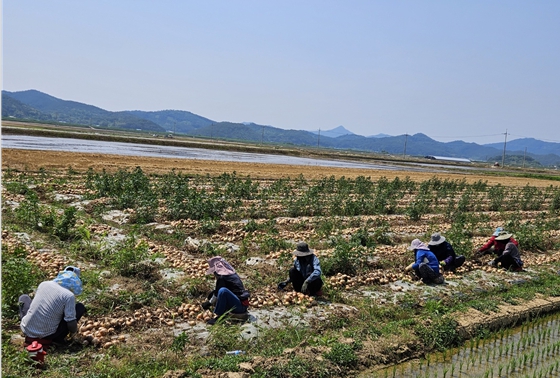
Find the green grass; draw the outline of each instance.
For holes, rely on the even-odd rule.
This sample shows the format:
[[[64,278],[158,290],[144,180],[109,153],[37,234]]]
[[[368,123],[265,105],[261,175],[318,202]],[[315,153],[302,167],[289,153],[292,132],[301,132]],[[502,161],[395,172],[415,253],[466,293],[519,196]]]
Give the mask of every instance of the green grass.
[[[376,299],[330,285],[328,278],[339,271],[357,276],[382,269],[399,273],[410,258],[409,254],[379,255],[378,248],[410,241],[409,230],[397,231],[397,219],[413,230],[428,224],[427,231],[438,231],[446,216],[452,220],[446,235],[462,253],[471,254],[473,236],[486,235],[492,231],[488,221],[497,219],[518,232],[525,253],[537,253],[559,247],[560,241],[553,234],[560,222],[552,200],[543,200],[542,190],[534,188],[511,189],[513,198],[524,199],[527,208],[539,207],[537,216],[527,217],[520,208],[488,215],[493,200],[492,187],[484,182],[469,184],[464,180],[441,180],[434,177],[421,183],[408,180],[335,179],[309,180],[303,178],[255,181],[229,173],[218,177],[167,175],[148,175],[138,169],[114,173],[38,172],[3,171],[3,184],[2,229],[12,238],[17,231],[30,235],[29,248],[52,250],[83,268],[84,293],[78,298],[86,304],[91,318],[129,315],[140,309],[163,309],[172,311],[182,303],[201,303],[212,288],[212,279],[183,277],[170,282],[162,280],[159,271],[171,266],[153,262],[170,250],[201,260],[219,254],[233,262],[252,292],[261,294],[286,278],[295,241],[306,239],[314,249],[334,251],[329,257],[322,257],[326,299],[345,308],[311,320],[308,324],[258,330],[258,337],[249,341],[241,337],[241,326],[222,322],[212,328],[206,341],[170,327],[147,331],[147,327],[125,330],[133,335],[131,342],[100,350],[78,346],[48,354],[48,376],[119,377],[161,377],[167,370],[182,369],[190,376],[201,376],[205,372],[238,372],[240,362],[264,361],[254,364],[254,377],[342,376],[369,364],[360,357],[369,345],[380,345],[379,353],[389,362],[462,344],[453,317],[472,308],[491,315],[502,304],[516,304],[538,296],[560,296],[559,263],[551,263],[515,285],[499,279],[496,284],[479,291],[476,284],[460,286],[461,295],[444,295],[437,291],[428,295],[421,289],[396,295],[389,288],[373,285],[366,289],[380,292]],[[18,332],[15,303],[20,293],[29,292],[47,276],[28,256],[25,244],[3,244],[2,263],[3,340]],[[2,376],[32,377],[36,373],[19,349],[3,342]],[[52,194],[64,189],[80,190],[89,181],[92,204],[79,211],[64,203],[52,201]],[[102,219],[104,211],[130,207],[137,215],[124,225]],[[275,265],[245,266],[245,258],[282,252]],[[172,204],[164,198],[181,185],[191,203],[185,204],[179,195]],[[207,240],[198,250],[186,250],[185,241],[188,237]],[[240,251],[228,250],[221,237],[235,234],[233,243],[239,245]],[[292,212],[307,216],[284,224],[280,220]],[[108,237],[115,233],[125,236],[121,242],[110,243]],[[4,200],[18,199],[20,206],[12,210]],[[399,357],[394,350],[405,344],[408,355]],[[225,352],[240,349],[247,354],[227,357]],[[434,203],[433,198],[455,199],[444,205]],[[153,220],[171,227],[158,228],[146,223]],[[547,189],[547,198],[555,198],[558,189]],[[300,317],[300,307],[290,307],[294,314]],[[492,330],[481,328],[478,335],[490,334]],[[157,245],[160,251],[153,254],[148,246]],[[172,215],[164,206],[175,205]],[[97,233],[92,230],[99,225],[106,227]]]

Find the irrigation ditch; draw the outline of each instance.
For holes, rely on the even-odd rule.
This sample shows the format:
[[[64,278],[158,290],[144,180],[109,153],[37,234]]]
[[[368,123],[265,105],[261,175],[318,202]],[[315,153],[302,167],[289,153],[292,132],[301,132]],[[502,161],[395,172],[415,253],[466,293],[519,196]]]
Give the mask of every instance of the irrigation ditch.
[[[548,315],[541,313],[539,317],[535,318],[530,317],[532,311],[523,311],[519,314],[512,314],[510,318],[504,317],[501,321],[501,327],[497,333],[491,337],[485,339],[471,338],[461,347],[448,349],[442,352],[426,354],[422,359],[409,360],[403,363],[371,371],[360,373],[361,377],[428,377],[432,378],[475,377],[485,378],[494,377],[557,377],[560,373],[560,360],[558,356],[560,352],[560,316],[557,305],[552,305],[556,312]],[[535,304],[534,310],[544,309],[542,304]],[[510,327],[519,323],[520,319],[525,319],[519,326]],[[483,323],[479,323],[479,327],[488,327]]]

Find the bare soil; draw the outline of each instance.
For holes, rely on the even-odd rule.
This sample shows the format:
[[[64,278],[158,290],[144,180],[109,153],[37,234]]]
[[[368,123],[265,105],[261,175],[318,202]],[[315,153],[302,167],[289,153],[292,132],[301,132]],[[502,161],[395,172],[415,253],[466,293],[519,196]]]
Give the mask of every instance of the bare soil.
[[[266,179],[275,179],[285,177],[294,178],[301,174],[308,179],[316,179],[329,176],[353,178],[360,176],[375,178],[385,177],[389,179],[410,177],[413,181],[423,181],[435,176],[444,179],[464,179],[470,183],[481,180],[486,181],[491,185],[501,184],[505,186],[522,186],[529,185],[539,187],[545,187],[551,185],[551,181],[542,179],[488,176],[481,173],[439,173],[408,171],[404,170],[398,171],[349,168],[324,167],[258,163],[234,162],[199,160],[125,156],[90,153],[84,153],[53,151],[42,151],[11,149],[2,149],[2,169],[7,168],[36,171],[42,168],[49,170],[71,168],[78,171],[84,171],[90,168],[96,171],[106,170],[113,171],[120,169],[130,169],[140,166],[145,173],[163,173],[174,169],[185,174],[218,175],[226,172],[230,173],[235,171],[238,175]]]
[[[158,158],[67,152],[2,149],[2,169],[10,168],[22,171],[37,171],[41,168],[48,170],[71,169],[84,172],[88,169],[115,171],[119,169],[130,169],[140,166],[145,173],[165,173],[173,169],[184,174],[213,175],[235,172],[239,175],[262,179],[276,179],[284,177],[294,178],[301,174],[307,179],[317,179],[331,176],[353,178],[360,176],[370,177],[374,180],[383,177],[390,179],[410,177],[414,181],[427,180],[435,176],[445,179],[456,180],[464,179],[468,182],[486,181],[490,185],[501,184],[508,187],[522,187],[526,185],[545,187],[559,183],[546,180],[506,177],[499,177],[469,172],[453,173],[435,173],[408,171],[397,171],[271,164]],[[476,334],[476,330],[483,325],[497,328],[513,324],[520,319],[528,318],[536,314],[557,310],[560,306],[560,302],[554,298],[540,298],[517,306],[509,305],[501,305],[498,312],[486,314],[473,309],[457,318],[460,330],[466,337]],[[361,353],[360,361],[368,359],[368,364],[382,364],[405,360],[417,355],[421,346],[413,339],[392,335],[392,338],[379,338],[375,343],[368,340],[365,344]],[[291,360],[294,355],[313,356],[321,356],[325,350],[310,350],[308,346],[301,345],[279,357],[267,358],[256,356],[248,367],[248,372],[259,366],[274,366]],[[392,230],[402,234],[406,231],[408,236],[412,233],[424,234],[430,230],[431,221],[427,218],[413,224],[398,216],[386,217],[390,222]],[[139,348],[147,348],[149,344],[155,353],[161,353],[159,346],[172,344],[172,335],[169,331],[155,334],[143,333],[142,343],[137,344]],[[393,256],[400,256],[406,254],[405,245],[400,244],[395,246],[379,247],[379,254],[389,253]],[[164,254],[171,263],[176,248],[163,245],[156,245],[158,253]],[[259,267],[261,276],[273,276],[278,273],[272,266],[264,265]],[[209,370],[199,372],[205,377],[232,376],[237,373],[219,373]],[[526,259],[527,266],[539,265],[537,255],[527,254]],[[132,283],[127,280],[115,281],[125,290],[133,291]],[[254,291],[254,299],[271,297],[264,289]],[[299,230],[297,236],[299,240],[309,239],[311,231]],[[294,239],[293,234],[284,233],[279,221],[280,234],[284,240]],[[231,235],[240,235],[235,228],[240,226],[227,225]],[[53,269],[54,273],[66,265],[65,261],[61,261]],[[474,241],[477,246],[487,238],[478,235]],[[351,319],[357,315],[341,313],[338,317]],[[535,215],[528,212],[521,215],[524,220]],[[134,338],[129,337],[127,344],[136,346]],[[256,281],[251,272],[256,270],[252,268],[247,273],[248,277]],[[382,288],[384,294],[393,290],[391,286]],[[11,235],[7,233],[2,242],[6,244]],[[99,231],[106,234],[109,228],[105,227]],[[439,223],[444,231],[448,224]],[[165,334],[165,342],[161,338],[161,334]],[[240,238],[228,241],[239,242]],[[422,285],[415,290],[424,290]],[[491,228],[496,228],[497,224],[491,224]],[[238,376],[249,376],[247,372]],[[160,329],[169,329],[162,325]],[[184,225],[185,230],[191,229]],[[192,225],[193,235],[195,230]],[[243,266],[240,261],[238,266]]]

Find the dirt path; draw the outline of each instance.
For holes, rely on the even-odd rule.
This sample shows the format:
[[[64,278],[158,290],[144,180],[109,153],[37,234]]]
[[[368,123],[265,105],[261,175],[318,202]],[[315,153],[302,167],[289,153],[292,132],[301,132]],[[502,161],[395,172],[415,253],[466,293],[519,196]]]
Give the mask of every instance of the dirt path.
[[[272,164],[179,159],[143,157],[52,151],[41,151],[10,149],[2,149],[2,169],[10,168],[19,170],[28,169],[35,171],[41,168],[49,170],[54,169],[66,169],[71,166],[74,170],[83,171],[91,168],[97,171],[104,169],[111,171],[119,169],[129,169],[139,166],[147,173],[157,173],[166,172],[172,169],[188,174],[217,175],[227,172],[235,172],[241,176],[250,176],[254,178],[266,178],[273,179],[290,177],[294,178],[301,174],[308,179],[314,179],[331,176],[353,178],[360,176],[370,177],[374,180],[383,177],[390,179],[397,177],[403,178],[407,176],[416,181],[423,181],[435,176],[445,179],[459,180],[464,178],[469,182],[486,181],[491,185],[501,184],[508,186],[524,186],[528,184],[532,186],[541,187],[559,184],[546,180],[523,178],[498,177],[469,173],[434,173],[407,171],[398,171],[363,169]]]

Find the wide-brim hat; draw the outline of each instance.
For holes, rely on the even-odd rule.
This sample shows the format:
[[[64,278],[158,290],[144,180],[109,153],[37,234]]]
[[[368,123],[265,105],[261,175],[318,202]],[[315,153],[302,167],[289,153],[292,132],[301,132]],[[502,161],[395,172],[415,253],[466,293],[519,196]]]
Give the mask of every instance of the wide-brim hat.
[[[411,244],[408,248],[408,250],[413,250],[422,249],[429,250],[429,247],[423,242],[418,239],[414,239],[411,243]]]
[[[500,233],[501,231],[502,233],[503,229],[502,227],[498,227],[495,229],[495,233],[494,231],[493,236],[498,236]]]
[[[499,236],[496,236],[495,240],[500,241],[508,240],[514,235],[505,231],[501,231],[498,235]]]
[[[428,245],[433,246],[439,245],[445,242],[446,238],[439,233],[435,233],[431,235],[431,239],[429,243],[428,241]]]
[[[314,250],[309,248],[308,244],[304,242],[299,242],[296,247],[296,249],[293,253],[294,256],[301,257],[308,256],[314,253]]]
[[[215,273],[219,275],[230,275],[236,273],[235,269],[223,258],[219,255],[208,260],[209,267],[205,274],[211,274]]]

